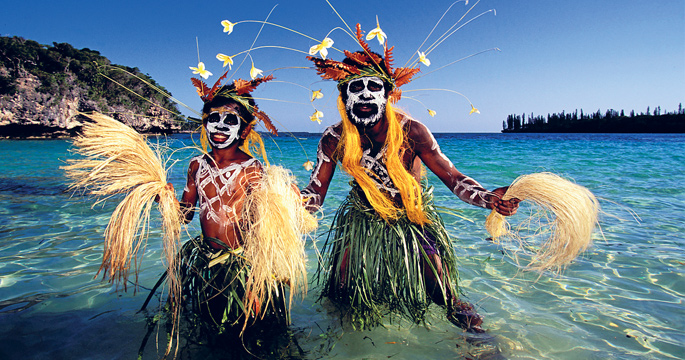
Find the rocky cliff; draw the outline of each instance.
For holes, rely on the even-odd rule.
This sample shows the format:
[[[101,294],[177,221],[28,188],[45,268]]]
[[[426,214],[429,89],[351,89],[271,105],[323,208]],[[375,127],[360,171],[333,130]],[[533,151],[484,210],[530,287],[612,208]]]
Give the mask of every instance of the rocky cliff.
[[[86,119],[78,113],[94,111],[105,113],[145,133],[170,133],[179,130],[183,121],[175,104],[151,88],[146,82],[164,90],[151,79],[136,68],[114,65],[96,51],[85,49],[78,50],[67,44],[40,45],[36,42],[17,37],[0,37],[0,137],[18,138],[71,136],[77,133]],[[115,81],[126,87],[119,86]],[[136,96],[132,90],[141,96]]]

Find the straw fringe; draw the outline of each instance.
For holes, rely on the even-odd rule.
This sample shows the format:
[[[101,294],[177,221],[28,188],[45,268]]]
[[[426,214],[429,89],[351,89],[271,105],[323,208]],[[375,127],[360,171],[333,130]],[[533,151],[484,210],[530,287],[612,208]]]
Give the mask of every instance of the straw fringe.
[[[550,269],[560,269],[564,267],[590,246],[592,233],[598,221],[599,203],[593,194],[586,188],[564,179],[557,175],[547,172],[541,172],[522,176],[516,179],[510,186],[503,199],[517,198],[530,201],[541,208],[541,213],[532,216],[524,223],[528,224],[533,217],[543,216],[547,214],[552,215],[549,226],[551,234],[548,239],[544,240],[528,267],[532,269],[542,271]],[[507,236],[522,241],[516,228],[513,232],[505,218],[493,210],[486,220],[485,227],[496,242],[501,236]]]
[[[69,165],[62,167],[72,182],[70,190],[81,188],[98,199],[93,206],[119,194],[127,194],[113,212],[104,234],[105,239],[103,261],[98,273],[103,272],[103,276],[118,286],[123,283],[125,288],[131,269],[137,275],[139,268],[139,252],[146,244],[151,210],[156,197],[159,196],[159,209],[162,216],[164,254],[168,269],[174,269],[175,254],[179,242],[181,222],[181,215],[173,190],[166,188],[167,178],[160,152],[150,148],[144,137],[131,128],[112,118],[98,113],[84,114],[93,121],[84,123],[82,134],[74,140],[75,153],[82,155],[82,159],[68,159]],[[170,295],[175,299],[180,290],[180,284],[176,275],[170,272]]]
[[[249,318],[250,312],[260,308],[265,309],[273,300],[273,296],[278,294],[278,281],[289,284],[290,290],[287,312],[291,307],[295,294],[304,298],[307,290],[306,258],[303,236],[317,228],[317,219],[306,210],[292,174],[288,170],[278,166],[267,166],[258,186],[246,198],[243,206],[242,217],[246,222],[243,230],[244,254],[250,265],[250,275],[247,281],[245,305],[246,319]],[[266,311],[261,311],[262,318]]]

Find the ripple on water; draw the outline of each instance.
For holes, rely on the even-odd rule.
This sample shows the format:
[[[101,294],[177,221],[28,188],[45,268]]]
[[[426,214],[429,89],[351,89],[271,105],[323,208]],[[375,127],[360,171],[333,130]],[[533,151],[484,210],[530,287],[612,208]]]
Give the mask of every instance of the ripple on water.
[[[521,174],[551,170],[590,188],[601,200],[603,236],[596,233],[594,246],[560,274],[540,274],[524,270],[533,247],[520,251],[517,244],[488,242],[483,226],[487,211],[462,204],[431,174],[438,205],[456,208],[466,219],[444,216],[458,258],[463,296],[487,316],[485,326],[499,338],[506,357],[520,359],[656,359],[681,357],[685,338],[683,311],[685,250],[685,174],[681,170],[685,137],[639,135],[541,135],[461,134],[437,139],[461,171],[491,188],[505,185]],[[0,352],[12,357],[33,356],[68,358],[78,349],[109,358],[132,358],[145,331],[145,316],[135,313],[147,294],[142,287],[137,295],[129,285],[129,292],[115,292],[113,284],[94,278],[102,259],[102,235],[116,200],[91,208],[91,198],[61,192],[65,183],[59,167],[68,156],[68,141],[22,143],[4,141],[0,143],[0,161],[4,166],[0,184],[0,332],[3,337]],[[316,303],[318,291],[314,287],[304,301],[294,307],[293,323],[302,347],[322,358],[463,358],[479,351],[470,346],[463,333],[442,319],[442,309],[435,307],[428,329],[401,322],[367,332],[357,332],[340,327],[339,319],[330,313],[325,304]],[[150,288],[163,270],[158,229],[151,234],[139,277],[140,284]],[[272,162],[292,169],[301,185],[307,182],[308,175],[300,166],[304,162],[300,146],[291,141],[272,152]],[[349,192],[348,178],[338,171],[327,197],[319,234],[330,227],[333,213]],[[178,192],[184,187],[187,158],[196,152],[183,150],[173,155],[181,160],[168,174]],[[301,141],[310,155],[315,153],[318,137]],[[310,277],[316,269],[316,250],[308,247]],[[37,165],[31,170],[15,161],[19,158]],[[174,139],[171,147],[178,149],[185,144]],[[194,222],[190,235],[199,233],[199,226]],[[191,143],[188,136],[179,136],[187,144]],[[32,340],[39,333],[42,343]],[[321,237],[314,242],[320,249]]]

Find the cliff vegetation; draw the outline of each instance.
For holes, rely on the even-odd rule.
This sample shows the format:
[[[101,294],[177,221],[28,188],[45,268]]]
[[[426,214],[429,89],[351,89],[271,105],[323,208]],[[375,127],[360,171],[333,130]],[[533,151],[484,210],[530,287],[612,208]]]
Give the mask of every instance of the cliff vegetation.
[[[78,113],[96,111],[109,115],[141,132],[148,133],[170,133],[179,130],[184,122],[175,104],[150,86],[130,75],[134,75],[166,92],[166,90],[137,68],[113,64],[97,51],[86,48],[78,50],[66,43],[55,43],[48,45],[16,37],[0,37],[0,137],[10,138],[55,137],[71,136],[77,133],[86,119]]]

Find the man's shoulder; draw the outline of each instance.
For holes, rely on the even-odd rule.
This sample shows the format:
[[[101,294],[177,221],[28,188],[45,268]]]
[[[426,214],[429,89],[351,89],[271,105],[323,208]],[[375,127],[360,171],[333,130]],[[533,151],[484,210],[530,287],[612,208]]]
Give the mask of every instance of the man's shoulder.
[[[339,122],[326,128],[323,133],[320,141],[320,145],[324,146],[326,148],[333,148],[337,147],[337,145],[341,138],[342,130],[342,122]]]
[[[329,126],[325,129],[323,133],[322,138],[330,137],[338,139],[340,139],[342,132],[342,121],[337,123]]]
[[[432,133],[429,128],[420,121],[405,115],[404,120],[402,123],[406,133],[408,139],[411,139],[413,143],[419,143],[432,142],[433,137]]]

